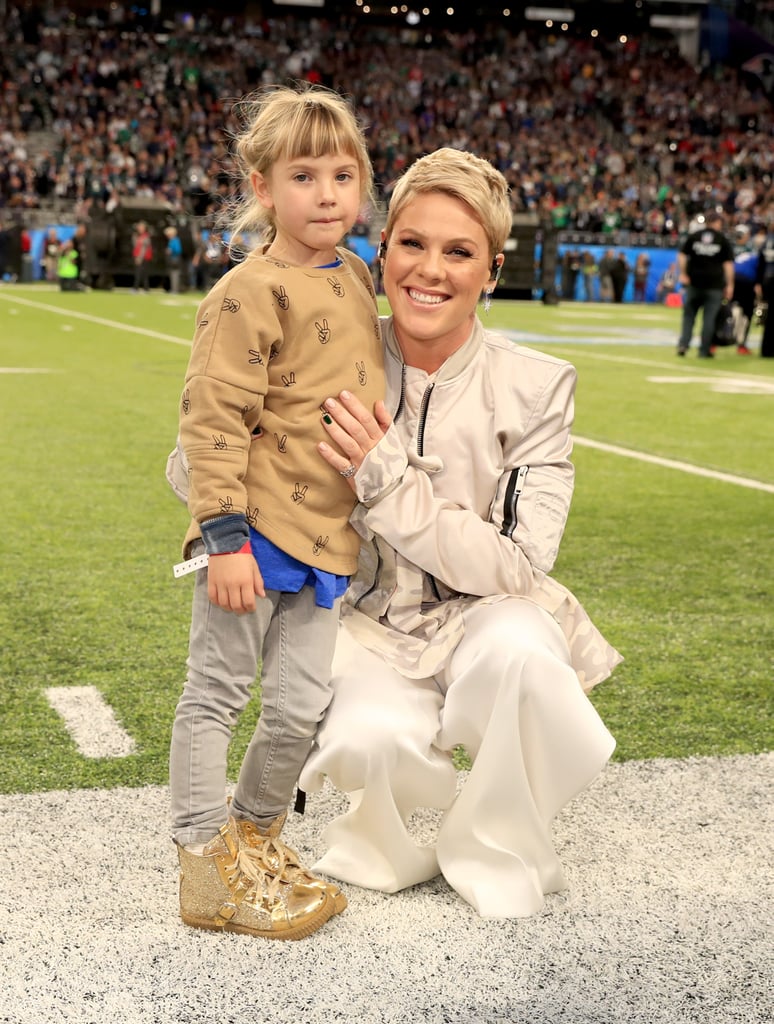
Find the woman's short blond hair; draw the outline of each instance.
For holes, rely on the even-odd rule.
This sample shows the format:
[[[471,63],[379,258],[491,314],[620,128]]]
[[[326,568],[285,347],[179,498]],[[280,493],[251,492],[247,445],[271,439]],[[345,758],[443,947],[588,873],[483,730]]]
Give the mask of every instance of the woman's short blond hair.
[[[411,165],[395,186],[389,204],[385,235],[389,238],[396,219],[404,208],[419,195],[427,193],[443,193],[459,199],[468,205],[483,227],[490,245],[490,258],[502,252],[512,227],[512,213],[507,182],[503,175],[489,162],[470,153],[450,148],[442,148],[421,158]]]
[[[349,102],[338,93],[320,86],[302,83],[295,87],[274,86],[245,97],[233,106],[234,113],[243,127],[234,137],[234,152],[238,173],[243,183],[243,191],[238,204],[232,211],[230,229],[232,234],[260,232],[266,241],[273,240],[275,233],[273,214],[259,203],[249,183],[254,171],[266,176],[278,160],[344,154],[351,156],[358,165],[362,201],[364,205],[373,198],[373,174],[363,128]]]

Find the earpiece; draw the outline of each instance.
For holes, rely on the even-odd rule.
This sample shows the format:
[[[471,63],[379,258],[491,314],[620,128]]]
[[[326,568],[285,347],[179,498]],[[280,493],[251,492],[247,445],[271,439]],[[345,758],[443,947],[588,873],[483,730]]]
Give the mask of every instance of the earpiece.
[[[383,240],[381,240],[378,249],[378,259],[384,259],[386,255],[387,251],[387,243]]]
[[[498,263],[496,256],[492,263],[490,274],[490,279],[497,283],[499,280],[502,270],[502,264]]]

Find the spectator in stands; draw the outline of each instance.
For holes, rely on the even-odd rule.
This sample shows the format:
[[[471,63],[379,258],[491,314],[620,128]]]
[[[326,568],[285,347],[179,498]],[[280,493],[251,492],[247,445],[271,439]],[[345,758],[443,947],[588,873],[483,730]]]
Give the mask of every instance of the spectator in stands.
[[[689,349],[698,312],[702,309],[702,325],[700,345],[698,354],[700,358],[710,358],[714,355],[711,351],[717,318],[723,300],[731,301],[734,289],[734,255],[731,243],[723,232],[724,218],[722,213],[716,210],[709,213],[701,224],[685,238],[678,254],[680,281],[685,287],[685,297],[682,314],[682,324],[677,350],[678,356],[685,356]]]
[[[591,251],[587,250],[582,253],[581,266],[581,275],[583,286],[583,290],[584,300],[588,302],[595,301],[597,297],[596,293],[597,289],[599,269],[593,254]]]
[[[385,200],[402,169],[420,155],[447,144],[479,153],[500,169],[510,183],[513,211],[544,210],[546,219],[568,229],[607,233],[605,246],[629,244],[642,231],[678,245],[697,210],[716,203],[734,217],[754,208],[764,225],[774,221],[774,117],[768,95],[748,76],[714,63],[711,74],[690,65],[660,32],[629,40],[623,48],[615,37],[596,41],[529,28],[507,32],[482,30],[433,35],[433,61],[426,60],[424,45],[362,18],[346,26],[298,17],[272,18],[270,30],[246,20],[222,25],[212,16],[169,28],[165,40],[152,31],[139,31],[132,14],[95,28],[93,10],[88,18],[49,5],[38,8],[44,30],[36,43],[22,33],[12,5],[0,31],[0,208],[42,209],[41,223],[52,224],[51,209],[86,219],[93,205],[139,196],[163,200],[208,228],[221,205],[234,198],[235,182],[229,172],[228,131],[223,129],[225,97],[246,93],[259,81],[280,81],[293,67],[345,90],[370,120],[369,146],[381,195]],[[187,56],[194,46],[198,61]]]

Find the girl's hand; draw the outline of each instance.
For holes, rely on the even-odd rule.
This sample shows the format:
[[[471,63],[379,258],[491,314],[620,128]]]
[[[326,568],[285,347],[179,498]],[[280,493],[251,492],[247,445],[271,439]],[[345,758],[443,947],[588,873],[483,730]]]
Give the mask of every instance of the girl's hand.
[[[265,590],[262,577],[257,563],[251,552],[236,552],[231,554],[223,554],[211,555],[208,561],[208,596],[211,603],[227,611],[243,614],[255,611],[256,605],[255,596],[265,597]]]
[[[334,470],[345,476],[351,489],[355,491],[354,477],[365,457],[382,438],[392,422],[383,401],[376,401],[372,415],[357,398],[348,391],[342,391],[337,400],[330,398],[326,400],[323,421],[325,428],[336,447],[323,442],[318,445],[318,451]]]

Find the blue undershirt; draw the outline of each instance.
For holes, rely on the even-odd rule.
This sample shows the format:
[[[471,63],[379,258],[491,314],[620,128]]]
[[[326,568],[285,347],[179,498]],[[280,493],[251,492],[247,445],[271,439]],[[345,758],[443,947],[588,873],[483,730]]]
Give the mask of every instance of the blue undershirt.
[[[249,527],[251,549],[257,563],[266,587],[273,590],[297,593],[306,585],[314,586],[316,604],[321,607],[332,608],[335,599],[343,595],[349,582],[349,576],[341,576],[311,567],[296,559],[280,549],[257,531]]]

